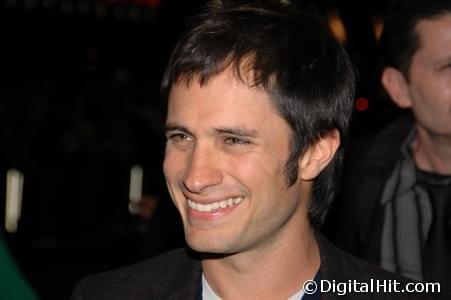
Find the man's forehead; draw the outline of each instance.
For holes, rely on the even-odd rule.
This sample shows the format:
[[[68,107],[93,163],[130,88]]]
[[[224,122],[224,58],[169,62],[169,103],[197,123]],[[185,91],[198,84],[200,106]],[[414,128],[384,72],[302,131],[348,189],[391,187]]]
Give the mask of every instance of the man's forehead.
[[[233,70],[229,69],[215,76],[202,86],[198,78],[188,78],[179,81],[172,86],[169,94],[168,105],[167,124],[182,126],[189,128],[198,128],[209,129],[213,132],[220,133],[226,133],[228,130],[234,133],[252,136],[259,136],[258,132],[262,124],[277,119],[281,119],[286,122],[281,116],[267,93],[259,87],[249,86],[245,84],[233,74]]]
[[[415,31],[418,36],[419,46],[419,50],[423,47],[428,45],[428,42],[435,40],[438,38],[449,39],[451,36],[451,13],[446,13],[435,16],[434,18],[422,19],[417,22],[415,26]]]

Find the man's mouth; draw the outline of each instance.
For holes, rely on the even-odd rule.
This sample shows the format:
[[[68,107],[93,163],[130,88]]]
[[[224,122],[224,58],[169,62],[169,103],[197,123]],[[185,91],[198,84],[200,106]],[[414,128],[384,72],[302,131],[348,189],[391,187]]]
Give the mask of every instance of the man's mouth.
[[[188,200],[188,206],[192,209],[199,212],[206,212],[206,213],[215,211],[220,209],[224,209],[230,207],[240,204],[244,199],[244,198],[240,196],[241,197],[236,197],[230,198],[223,200],[207,204],[203,204],[197,203],[189,199]]]

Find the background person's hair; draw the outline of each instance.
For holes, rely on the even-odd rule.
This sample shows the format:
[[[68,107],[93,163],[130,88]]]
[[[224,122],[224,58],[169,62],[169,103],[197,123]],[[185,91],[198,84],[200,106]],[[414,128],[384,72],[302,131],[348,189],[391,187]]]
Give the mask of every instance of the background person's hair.
[[[424,20],[431,20],[447,14],[451,13],[451,0],[394,0],[389,7],[384,19],[384,28],[380,42],[384,63],[386,66],[390,66],[395,68],[402,72],[408,81],[409,79],[409,72],[412,58],[415,53],[421,46],[419,37],[416,31],[416,26],[419,21]]]
[[[238,79],[248,84],[262,88],[270,96],[276,109],[293,130],[290,153],[285,168],[288,186],[292,185],[298,178],[298,157],[321,137],[328,134],[335,129],[339,131],[342,142],[346,139],[352,111],[355,82],[354,69],[347,54],[331,33],[327,24],[319,15],[308,9],[297,9],[290,5],[276,2],[270,4],[248,5],[216,4],[210,6],[196,18],[174,49],[162,82],[162,95],[166,100],[172,85],[176,83],[188,83],[192,80],[199,80],[200,84],[206,84],[208,80],[229,67],[233,68]],[[320,226],[335,195],[342,167],[343,153],[343,144],[341,144],[333,160],[314,181],[309,213],[310,223],[315,226]]]

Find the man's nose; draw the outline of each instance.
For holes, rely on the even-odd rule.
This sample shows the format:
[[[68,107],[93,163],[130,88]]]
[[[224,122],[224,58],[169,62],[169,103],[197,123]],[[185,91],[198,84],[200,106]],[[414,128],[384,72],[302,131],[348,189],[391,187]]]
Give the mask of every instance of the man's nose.
[[[212,187],[221,183],[223,179],[222,171],[221,171],[217,155],[215,155],[215,150],[207,148],[206,146],[197,145],[192,153],[188,168],[183,179],[184,186],[189,192],[198,194],[208,190],[208,188]]]

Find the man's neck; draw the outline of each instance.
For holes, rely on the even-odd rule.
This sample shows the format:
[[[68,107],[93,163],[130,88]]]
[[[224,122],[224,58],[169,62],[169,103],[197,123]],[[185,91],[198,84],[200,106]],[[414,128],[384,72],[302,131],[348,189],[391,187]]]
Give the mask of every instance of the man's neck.
[[[421,127],[417,126],[417,133],[412,145],[413,154],[417,167],[422,170],[444,175],[451,175],[451,137],[436,135],[432,134]]]
[[[312,230],[308,228],[305,232],[300,233],[297,237],[291,237],[290,243],[274,243],[260,251],[245,252],[220,258],[206,259],[202,260],[202,267],[206,278],[213,290],[224,299],[285,299],[299,291],[305,281],[313,278],[320,267],[320,259],[318,247]]]

